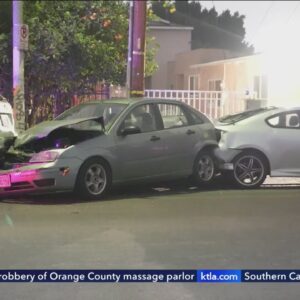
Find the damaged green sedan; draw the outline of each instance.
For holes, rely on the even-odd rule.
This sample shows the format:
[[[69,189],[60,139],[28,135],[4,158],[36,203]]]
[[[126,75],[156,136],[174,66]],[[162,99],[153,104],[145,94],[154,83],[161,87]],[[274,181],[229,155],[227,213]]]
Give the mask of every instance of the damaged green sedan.
[[[182,102],[170,100],[144,99],[121,99],[90,102],[76,106],[64,112],[54,120],[41,123],[20,134],[5,155],[0,173],[0,195],[5,195],[13,193],[37,193],[68,191],[73,191],[86,198],[99,199],[115,184],[132,181],[159,180],[193,176],[197,184],[208,184],[213,180],[215,173],[215,159],[213,155],[213,149],[218,146],[214,126],[208,118],[199,112]]]

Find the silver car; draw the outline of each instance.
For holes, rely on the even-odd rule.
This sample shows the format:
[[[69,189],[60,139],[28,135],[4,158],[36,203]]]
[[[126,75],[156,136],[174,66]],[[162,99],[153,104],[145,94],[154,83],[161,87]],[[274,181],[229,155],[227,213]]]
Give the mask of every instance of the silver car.
[[[244,188],[255,188],[261,185],[264,181],[267,175],[274,177],[300,177],[300,108],[284,108],[271,107],[248,111],[238,114],[225,117],[220,119],[216,126],[220,134],[219,148],[215,151],[217,156],[221,161],[221,167],[226,175],[238,186]]]
[[[6,154],[4,168],[0,173],[0,194],[60,191],[72,191],[89,198],[98,198],[110,189],[111,185],[127,181],[169,179],[192,175],[198,183],[209,183],[213,179],[215,171],[215,161],[212,150],[217,146],[215,128],[207,117],[182,102],[169,100],[123,99],[91,102],[76,106],[64,112],[54,120],[41,123],[20,134],[13,145]]]

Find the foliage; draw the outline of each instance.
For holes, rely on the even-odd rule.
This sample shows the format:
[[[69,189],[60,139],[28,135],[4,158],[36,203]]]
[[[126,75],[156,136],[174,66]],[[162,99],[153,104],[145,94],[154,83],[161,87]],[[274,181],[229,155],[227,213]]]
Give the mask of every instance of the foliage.
[[[244,20],[245,16],[236,12],[232,14],[228,9],[220,14],[213,8],[209,10],[205,8],[203,9],[200,1],[176,0],[175,3],[175,10],[170,11],[170,9],[165,7],[164,3],[160,1],[152,1],[152,9],[155,14],[162,18],[181,25],[191,26],[195,29],[192,32],[192,49],[203,48],[219,48],[228,49],[234,51],[244,52],[246,54],[253,53],[253,47],[244,41],[245,35]]]
[[[124,84],[126,73],[128,37],[128,3],[124,1],[23,1],[23,7],[24,23],[29,25],[29,49],[25,54],[25,95],[27,103],[27,107],[31,106],[33,110],[42,105],[46,106],[54,99],[70,99],[73,94],[89,93],[94,87],[96,82],[103,81],[115,84]],[[5,95],[11,99],[12,58],[11,39],[11,1],[0,1],[0,79],[5,87]],[[146,55],[146,74],[150,75],[155,71],[157,66],[154,60],[156,48],[153,40],[148,39],[149,44]]]
[[[24,18],[30,29],[30,48],[26,55],[26,77],[31,88],[42,86],[47,89],[59,86],[60,91],[79,91],[96,82],[103,79],[113,83],[124,80],[124,72],[126,60],[127,43],[126,39],[127,31],[127,13],[126,6],[120,1],[29,1],[24,8]]]
[[[11,28],[11,1],[2,1],[0,4],[0,93],[8,95],[12,88],[11,81],[11,50],[10,46],[11,44],[11,36],[10,32]]]

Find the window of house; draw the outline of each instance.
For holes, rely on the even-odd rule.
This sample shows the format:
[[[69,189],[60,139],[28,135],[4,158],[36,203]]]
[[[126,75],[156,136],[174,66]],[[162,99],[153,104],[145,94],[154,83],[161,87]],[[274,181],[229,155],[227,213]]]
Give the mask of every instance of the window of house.
[[[221,92],[222,90],[222,81],[220,80],[209,80],[209,91]],[[213,98],[211,99],[216,99],[216,97],[218,101],[217,102],[218,106],[222,105],[221,104],[221,93],[212,93],[211,97]]]
[[[178,74],[177,77],[177,89],[184,89],[184,75],[182,74]]]
[[[199,90],[199,79],[198,75],[193,75],[189,76],[189,90]]]
[[[209,91],[222,91],[222,81],[220,80],[209,80]]]
[[[152,76],[149,76],[145,78],[145,89],[151,89],[152,87]]]
[[[259,76],[254,76],[253,83],[253,88],[255,95],[256,98],[263,99],[267,99],[268,95],[268,80],[266,75],[257,75]]]

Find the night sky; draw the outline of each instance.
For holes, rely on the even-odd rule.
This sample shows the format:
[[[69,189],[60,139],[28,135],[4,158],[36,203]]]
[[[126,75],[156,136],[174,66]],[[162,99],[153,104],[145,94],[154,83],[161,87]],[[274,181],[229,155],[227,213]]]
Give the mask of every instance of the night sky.
[[[264,51],[268,48],[276,46],[283,36],[286,36],[287,32],[289,32],[291,37],[290,42],[292,46],[293,42],[299,43],[293,38],[299,36],[300,26],[300,1],[200,1],[203,6],[210,8],[214,5],[218,12],[228,9],[233,12],[237,11],[241,14],[245,15],[246,40],[254,45],[256,52]]]

